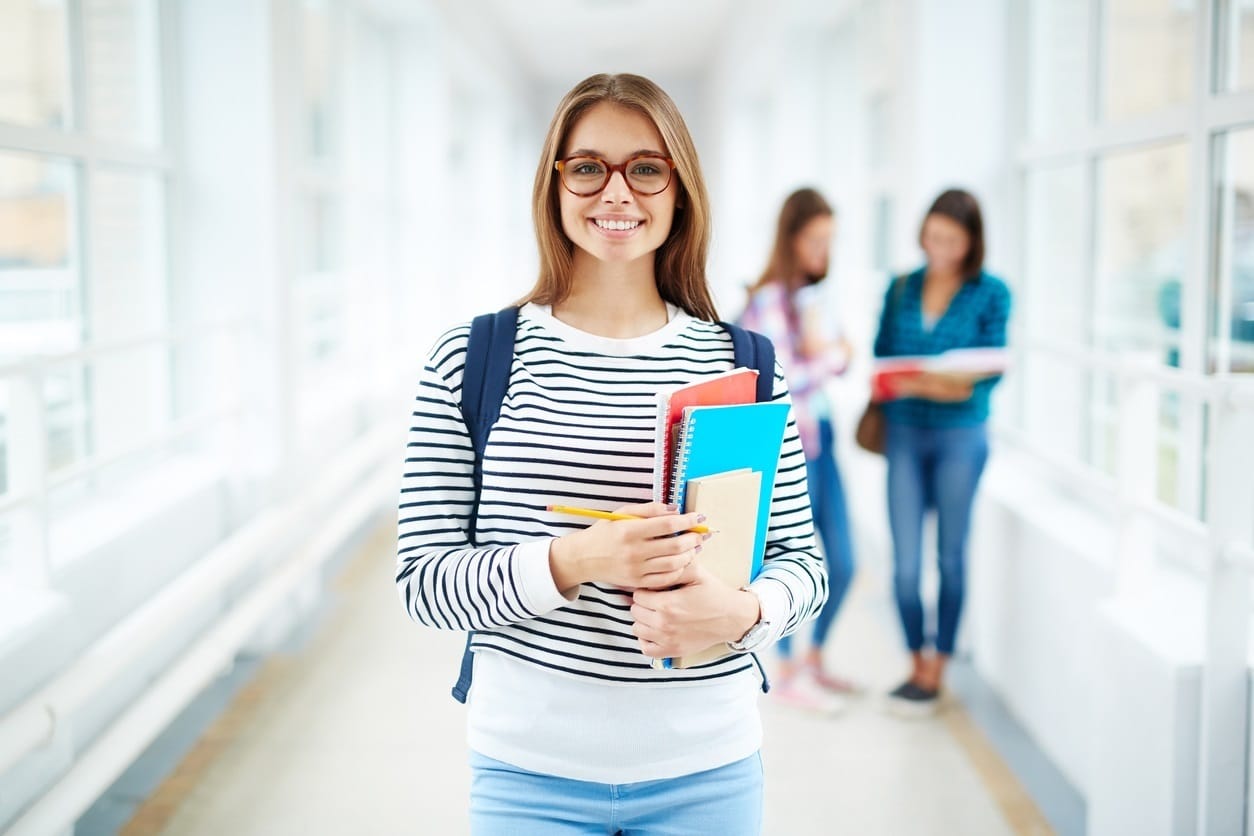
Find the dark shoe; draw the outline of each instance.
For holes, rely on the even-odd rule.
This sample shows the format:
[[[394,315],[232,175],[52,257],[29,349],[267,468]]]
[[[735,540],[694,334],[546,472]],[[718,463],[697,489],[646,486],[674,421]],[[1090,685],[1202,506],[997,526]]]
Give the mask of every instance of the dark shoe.
[[[907,681],[891,692],[888,696],[887,707],[890,712],[902,717],[919,718],[931,716],[936,712],[939,701],[939,691],[923,688],[911,681]]]

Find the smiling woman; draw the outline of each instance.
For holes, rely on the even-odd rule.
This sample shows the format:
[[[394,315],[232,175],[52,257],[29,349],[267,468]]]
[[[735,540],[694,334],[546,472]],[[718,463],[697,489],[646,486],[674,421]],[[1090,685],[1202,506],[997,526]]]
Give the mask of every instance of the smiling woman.
[[[580,82],[560,103],[540,157],[532,202],[541,264],[536,285],[519,306],[510,367],[500,411],[478,463],[462,402],[470,329],[464,325],[444,333],[431,352],[413,413],[401,492],[397,584],[408,615],[425,626],[473,631],[459,696],[474,670],[468,717],[472,764],[471,820],[475,834],[589,831],[758,833],[761,824],[762,786],[757,690],[764,682],[747,646],[707,666],[654,670],[649,661],[755,637],[767,644],[815,615],[827,593],[804,484],[792,479],[775,486],[763,569],[751,586],[737,590],[693,561],[708,535],[693,532],[701,518],[650,501],[657,393],[733,367],[732,332],[717,322],[704,273],[709,233],[708,199],[688,129],[669,97],[649,80],[634,75],[597,75]],[[584,525],[549,509],[553,505],[593,506],[638,517]],[[797,431],[791,425],[778,463],[781,474],[805,468]],[[773,400],[788,400],[782,373],[775,367]],[[628,804],[609,803],[621,790]]]

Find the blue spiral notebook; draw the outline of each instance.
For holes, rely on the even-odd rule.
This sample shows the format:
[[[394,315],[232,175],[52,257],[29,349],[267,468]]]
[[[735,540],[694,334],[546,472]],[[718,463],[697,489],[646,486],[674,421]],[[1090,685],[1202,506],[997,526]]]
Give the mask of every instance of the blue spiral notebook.
[[[745,468],[761,473],[751,577],[755,577],[762,566],[771,507],[771,500],[789,409],[788,403],[766,403],[689,407],[685,409],[674,462],[671,503],[684,508],[688,480]]]

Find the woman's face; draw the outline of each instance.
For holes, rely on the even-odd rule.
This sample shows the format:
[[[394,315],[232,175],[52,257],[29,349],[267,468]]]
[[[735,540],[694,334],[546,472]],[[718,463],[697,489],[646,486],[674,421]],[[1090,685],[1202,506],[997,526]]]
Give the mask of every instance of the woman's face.
[[[965,228],[955,220],[943,215],[931,214],[925,220],[920,238],[922,248],[925,253],[929,267],[946,272],[961,272],[962,264],[970,249],[970,237]]]
[[[829,267],[831,244],[835,231],[835,219],[831,216],[816,216],[806,223],[798,232],[794,238],[794,254],[798,267],[805,276],[820,277],[827,275]]]
[[[671,230],[678,190],[678,174],[673,172],[666,188],[656,195],[642,196],[631,191],[620,172],[614,172],[601,192],[588,196],[576,196],[558,182],[562,228],[576,247],[575,258],[580,258],[580,251],[600,261],[628,263],[651,256],[666,240]],[[621,164],[630,158],[646,154],[661,157],[668,157],[661,135],[650,119],[641,113],[603,101],[589,109],[573,126],[561,151],[563,158],[578,155],[596,156],[612,164]]]

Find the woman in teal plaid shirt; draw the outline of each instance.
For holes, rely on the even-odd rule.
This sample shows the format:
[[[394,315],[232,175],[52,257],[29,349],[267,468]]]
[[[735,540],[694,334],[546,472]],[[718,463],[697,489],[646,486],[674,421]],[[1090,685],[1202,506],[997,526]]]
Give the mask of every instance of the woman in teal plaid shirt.
[[[986,427],[990,392],[1000,378],[993,377],[971,384],[924,373],[893,384],[896,398],[883,404],[887,422],[888,507],[894,554],[894,592],[913,666],[909,679],[891,693],[893,707],[912,713],[932,712],[937,703],[945,666],[953,651],[965,590],[966,539],[977,485],[988,455]],[[964,190],[948,190],[939,196],[926,214],[919,237],[927,264],[914,272],[894,280],[887,291],[873,351],[877,357],[931,355],[958,348],[1004,347],[1011,295],[1003,282],[982,269],[984,253],[983,225],[978,201]],[[937,510],[940,584],[934,651],[925,648],[923,607],[919,591],[924,513],[931,506]]]

